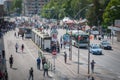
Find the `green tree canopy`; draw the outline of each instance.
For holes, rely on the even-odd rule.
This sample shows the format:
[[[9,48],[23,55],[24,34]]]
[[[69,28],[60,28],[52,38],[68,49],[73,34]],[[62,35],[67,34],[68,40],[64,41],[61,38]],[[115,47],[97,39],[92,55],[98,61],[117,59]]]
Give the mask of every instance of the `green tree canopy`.
[[[105,10],[104,14],[103,15],[103,19],[105,24],[110,25],[114,24],[114,20],[116,19],[120,19],[120,14],[119,16],[120,12],[120,1],[118,0],[110,0],[109,4],[108,5]]]
[[[22,9],[22,0],[13,0],[12,6],[12,10],[18,13],[21,13]]]

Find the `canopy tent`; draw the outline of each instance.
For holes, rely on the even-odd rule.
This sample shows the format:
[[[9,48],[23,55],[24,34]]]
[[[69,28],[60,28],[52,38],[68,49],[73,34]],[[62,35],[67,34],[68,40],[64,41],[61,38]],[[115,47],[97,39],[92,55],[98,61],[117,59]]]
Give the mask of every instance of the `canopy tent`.
[[[76,23],[72,20],[69,20],[64,22],[67,24],[72,24]]]

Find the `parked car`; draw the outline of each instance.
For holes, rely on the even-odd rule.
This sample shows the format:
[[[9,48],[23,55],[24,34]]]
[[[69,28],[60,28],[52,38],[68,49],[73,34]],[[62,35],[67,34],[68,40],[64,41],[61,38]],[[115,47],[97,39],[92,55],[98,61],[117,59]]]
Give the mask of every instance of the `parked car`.
[[[103,41],[100,43],[100,47],[107,50],[112,50],[112,48],[111,44],[107,41]]]
[[[95,44],[91,44],[93,45],[90,45],[90,53],[97,55],[102,55],[102,50],[99,45]]]

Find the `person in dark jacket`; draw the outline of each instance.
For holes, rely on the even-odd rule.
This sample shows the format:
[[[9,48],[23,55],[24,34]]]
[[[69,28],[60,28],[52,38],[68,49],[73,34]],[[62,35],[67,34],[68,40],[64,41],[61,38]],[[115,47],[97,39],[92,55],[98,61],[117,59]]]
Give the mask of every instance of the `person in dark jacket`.
[[[13,62],[13,56],[11,55],[9,59],[10,67],[11,68],[12,68]]]
[[[34,79],[33,70],[32,66],[31,69],[29,71],[29,80],[32,78],[32,80]]]
[[[67,54],[68,53],[64,52],[64,58],[65,64],[67,61]]]
[[[93,59],[92,61],[91,64],[91,69],[93,74],[94,72],[94,67],[95,63]]]
[[[37,68],[40,70],[41,59],[38,57],[37,60]]]

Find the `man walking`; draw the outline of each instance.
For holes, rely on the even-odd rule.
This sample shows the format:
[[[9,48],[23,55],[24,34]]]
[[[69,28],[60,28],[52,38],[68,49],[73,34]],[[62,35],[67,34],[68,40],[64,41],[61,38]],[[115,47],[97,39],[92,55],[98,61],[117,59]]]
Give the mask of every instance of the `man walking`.
[[[44,65],[46,61],[45,57],[42,57],[42,67],[44,70]]]
[[[22,44],[21,47],[22,53],[24,49],[24,44]]]
[[[13,62],[13,56],[11,55],[9,59],[10,67],[11,68],[12,68]]]
[[[93,59],[92,61],[91,64],[91,69],[93,74],[94,72],[94,67],[95,63]]]
[[[2,50],[2,57],[5,58],[5,50]]]
[[[37,68],[40,70],[41,59],[38,57],[37,60]]]
[[[34,78],[33,73],[33,68],[31,66],[31,69],[29,71],[29,80],[31,80],[32,77],[32,80],[33,80],[33,76]]]
[[[15,47],[17,53],[18,51],[18,44],[16,42]]]
[[[48,66],[47,62],[45,62],[44,67],[44,72],[43,76],[45,77],[45,73],[46,73],[48,77],[48,73],[49,65]]]
[[[62,49],[63,42],[62,41],[60,42],[61,48]]]
[[[64,58],[65,64],[67,61],[67,54],[68,53],[64,52]]]

